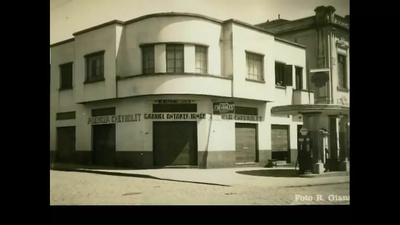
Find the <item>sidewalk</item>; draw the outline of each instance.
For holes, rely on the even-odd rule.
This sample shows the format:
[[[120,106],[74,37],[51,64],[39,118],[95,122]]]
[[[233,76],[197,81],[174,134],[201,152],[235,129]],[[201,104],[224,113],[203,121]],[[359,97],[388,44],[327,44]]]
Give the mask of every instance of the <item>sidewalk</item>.
[[[230,186],[241,186],[286,187],[309,186],[343,183],[351,182],[349,172],[343,172],[339,171],[326,173],[304,177],[298,175],[293,166],[280,165],[274,168],[252,167],[229,168],[209,169],[187,168],[173,168],[151,169],[126,169],[116,168],[104,169],[92,168],[75,165],[65,165],[57,164],[57,170],[67,170],[81,172],[94,173],[106,175],[139,177],[146,178],[179,182],[198,183],[207,185]]]

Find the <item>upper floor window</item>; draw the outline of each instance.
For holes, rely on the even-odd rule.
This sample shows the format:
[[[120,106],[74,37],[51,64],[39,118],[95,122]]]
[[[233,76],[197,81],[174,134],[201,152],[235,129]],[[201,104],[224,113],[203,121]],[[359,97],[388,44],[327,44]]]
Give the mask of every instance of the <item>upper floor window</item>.
[[[256,54],[247,52],[246,51],[247,70],[247,78],[252,80],[263,81],[264,81],[263,70],[263,55]]]
[[[167,69],[167,73],[177,73],[184,72],[184,48],[182,44],[167,44],[166,47],[166,57]]]
[[[155,72],[155,68],[154,53],[154,45],[147,45],[142,47],[142,62],[143,74],[151,74]]]
[[[295,88],[298,90],[302,90],[303,88],[303,68],[301,67],[296,66],[295,69],[295,78],[296,84]]]
[[[195,46],[195,55],[196,73],[204,74],[207,74],[207,47],[203,46]]]
[[[56,120],[64,120],[75,119],[76,117],[76,113],[75,111],[72,111],[68,112],[56,113]]]
[[[86,81],[91,82],[91,81],[95,81],[104,80],[104,51],[100,51],[100,52],[93,53],[86,55],[85,54],[86,64]]]
[[[338,54],[337,61],[338,59],[338,64],[337,62],[338,68],[338,86],[341,88],[347,88],[347,75],[346,60],[346,56],[341,54]]]
[[[292,65],[287,65],[283,63],[279,62],[275,62],[275,82],[276,86],[291,86],[293,85],[292,78]]]
[[[71,61],[70,63],[66,63],[59,66],[60,70],[60,89],[72,89],[72,82],[73,68],[73,64]]]

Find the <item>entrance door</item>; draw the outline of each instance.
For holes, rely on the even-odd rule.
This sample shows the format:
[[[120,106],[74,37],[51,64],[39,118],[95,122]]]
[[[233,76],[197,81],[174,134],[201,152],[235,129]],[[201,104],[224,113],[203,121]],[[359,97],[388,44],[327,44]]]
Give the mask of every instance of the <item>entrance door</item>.
[[[273,159],[282,160],[289,162],[290,162],[290,152],[289,131],[289,125],[272,125],[271,134],[272,157]]]
[[[236,123],[235,126],[236,149],[236,163],[245,163],[256,162],[258,161],[257,156],[257,138],[256,140],[257,132],[257,125],[255,124]]]
[[[104,125],[92,125],[93,135],[93,145],[92,160],[95,165],[112,166],[114,165],[115,145],[115,124],[108,124]]]
[[[73,156],[75,149],[75,127],[58,127],[57,130],[57,140],[56,161],[59,162],[72,162],[73,160]]]
[[[154,164],[156,166],[185,165],[197,165],[197,122],[191,122],[185,121],[183,122],[153,122],[153,146],[154,150],[153,154]]]

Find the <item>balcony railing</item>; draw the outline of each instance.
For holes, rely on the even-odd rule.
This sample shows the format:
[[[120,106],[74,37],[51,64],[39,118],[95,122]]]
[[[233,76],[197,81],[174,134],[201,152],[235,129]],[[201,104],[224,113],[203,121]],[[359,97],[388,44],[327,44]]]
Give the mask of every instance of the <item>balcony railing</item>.
[[[314,104],[314,92],[310,90],[293,90],[293,95],[292,104],[296,105],[305,104]]]
[[[118,80],[118,97],[127,97],[145,95],[172,94],[196,94],[201,95],[224,96],[228,97],[232,95],[231,91],[232,79],[227,77],[206,75],[188,74],[155,74],[153,75],[145,75],[133,76],[121,79]]]

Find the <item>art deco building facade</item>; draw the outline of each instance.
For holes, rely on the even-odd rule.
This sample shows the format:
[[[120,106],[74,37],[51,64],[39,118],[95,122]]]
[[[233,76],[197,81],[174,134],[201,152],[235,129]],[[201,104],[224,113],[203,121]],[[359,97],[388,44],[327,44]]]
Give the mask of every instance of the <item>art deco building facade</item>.
[[[266,166],[268,159],[276,158],[294,163],[297,158],[297,133],[303,121],[297,116],[276,115],[271,112],[271,107],[292,104],[314,104],[314,93],[307,90],[306,69],[306,51],[304,46],[276,37],[268,31],[234,19],[223,21],[197,14],[179,13],[159,13],[144,16],[128,21],[113,21],[74,33],[74,38],[51,45],[51,84],[50,149],[52,161],[109,166],[124,166],[134,168],[149,168],[171,166],[189,166],[202,168],[231,167],[242,165]],[[282,83],[277,84],[277,77]]]

